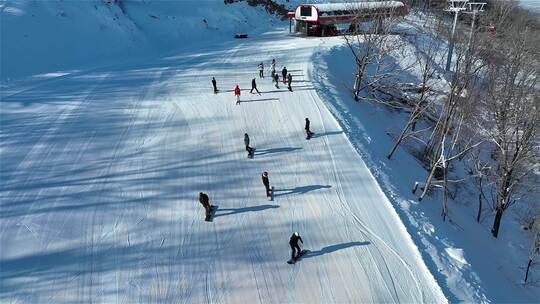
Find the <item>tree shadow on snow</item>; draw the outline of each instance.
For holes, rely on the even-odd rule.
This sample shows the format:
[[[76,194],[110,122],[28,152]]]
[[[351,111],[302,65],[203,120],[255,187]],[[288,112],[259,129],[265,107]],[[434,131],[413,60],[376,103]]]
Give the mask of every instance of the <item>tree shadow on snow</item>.
[[[274,193],[274,197],[281,196],[298,193],[296,194],[304,194],[308,192],[324,188],[330,188],[333,186],[329,185],[309,185],[307,186],[303,186],[287,189],[274,189],[275,195]],[[281,192],[283,193],[278,193]]]
[[[242,213],[249,212],[254,212],[263,211],[269,209],[273,209],[281,207],[278,205],[258,205],[260,206],[255,206],[239,208],[218,208],[214,217],[225,216]],[[223,211],[228,212],[226,213],[220,213],[218,212]]]
[[[339,244],[323,247],[322,249],[314,251],[310,251],[303,256],[302,258],[311,258],[319,256],[326,254],[332,253],[336,251],[352,247],[363,246],[371,244],[371,242],[367,241],[363,241],[365,242],[351,242]]]

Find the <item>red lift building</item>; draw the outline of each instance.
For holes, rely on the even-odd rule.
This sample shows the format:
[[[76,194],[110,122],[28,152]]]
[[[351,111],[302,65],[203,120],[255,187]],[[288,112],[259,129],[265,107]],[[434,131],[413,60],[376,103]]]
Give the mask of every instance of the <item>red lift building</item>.
[[[321,4],[303,4],[298,6],[293,14],[291,11],[288,15],[294,23],[294,28],[295,32],[300,32],[310,36],[332,36],[337,34],[337,24],[353,24],[373,20],[380,17],[401,16],[405,16],[408,12],[407,5],[400,1],[372,1],[368,2],[335,3]]]

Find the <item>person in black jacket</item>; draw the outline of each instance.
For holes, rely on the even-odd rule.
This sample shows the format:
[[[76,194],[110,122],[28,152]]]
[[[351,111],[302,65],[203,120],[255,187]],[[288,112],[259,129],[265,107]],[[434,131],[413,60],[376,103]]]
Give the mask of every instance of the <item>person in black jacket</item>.
[[[251,83],[252,89],[251,87],[250,93],[253,93],[253,89],[254,90],[260,95],[261,95],[257,88],[256,82],[255,78],[253,78]]]
[[[200,192],[199,195],[199,201],[203,206],[205,209],[206,218],[209,218],[211,214],[211,206],[209,202],[209,198],[208,195],[202,192]]]
[[[278,90],[279,88],[279,74],[275,73],[274,75],[275,85]]]
[[[244,141],[246,149],[246,150],[248,153],[248,157],[253,157],[253,153],[255,149],[251,147],[250,146],[250,139],[248,134],[246,132],[244,135]]]
[[[305,125],[306,137],[307,139],[311,138],[311,137],[313,134],[314,133],[310,131],[310,122],[308,118],[305,118]]]
[[[218,90],[217,88],[217,84],[215,78],[216,77],[212,77],[212,83],[214,91],[214,94],[217,94]]]
[[[262,180],[264,187],[265,185],[266,192],[266,196],[269,197],[271,196],[271,191],[269,183],[268,172],[264,171],[262,175]]]
[[[288,89],[291,93],[292,91],[292,86],[291,88],[292,82],[292,77],[291,73],[288,73],[287,78]]]
[[[287,72],[288,72],[285,66],[282,70],[283,83],[286,84]]]
[[[299,241],[303,243],[303,241],[298,232],[294,232],[290,238],[289,243],[290,246],[292,251],[291,256],[291,260],[293,260],[297,258],[300,254],[301,250],[298,244],[298,240]]]

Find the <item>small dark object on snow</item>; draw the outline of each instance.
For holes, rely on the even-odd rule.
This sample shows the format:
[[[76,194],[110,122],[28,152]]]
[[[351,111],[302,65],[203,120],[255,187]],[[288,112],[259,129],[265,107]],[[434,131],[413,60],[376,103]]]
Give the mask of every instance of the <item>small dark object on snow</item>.
[[[248,38],[248,35],[246,34],[236,34],[234,37],[234,38],[239,39],[244,39]]]

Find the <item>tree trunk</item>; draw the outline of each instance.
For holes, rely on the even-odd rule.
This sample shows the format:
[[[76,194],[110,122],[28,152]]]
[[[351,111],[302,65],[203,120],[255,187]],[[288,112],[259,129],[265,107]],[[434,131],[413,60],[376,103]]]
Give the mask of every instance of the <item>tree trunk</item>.
[[[526,271],[524,282],[527,282],[528,277],[529,269],[532,263],[532,259],[529,259],[529,260]]]
[[[479,205],[478,209],[477,218],[476,217],[477,222],[480,222],[481,215],[482,205],[482,196],[483,195],[479,194]]]
[[[355,79],[354,88],[354,97],[355,101],[358,101],[359,99],[360,87],[361,81],[360,73],[359,71],[356,75]]]
[[[497,207],[497,212],[495,217],[493,227],[491,231],[493,237],[497,238],[503,213],[504,211],[502,207],[500,206]]]
[[[429,188],[431,184],[431,181],[435,173],[438,164],[438,160],[434,166],[433,166],[431,171],[425,182],[424,190],[419,198],[419,201],[421,201],[427,193]]]
[[[388,158],[390,160],[397,148],[403,140],[405,137],[405,135],[409,128],[410,124],[410,122],[408,122],[404,129],[402,131],[400,135],[394,144],[391,150],[387,156],[387,160]]]
[[[443,200],[442,213],[443,221],[445,221],[448,214],[448,198],[447,179],[447,172],[448,174],[447,168],[447,164],[443,163],[444,173],[443,192]]]

